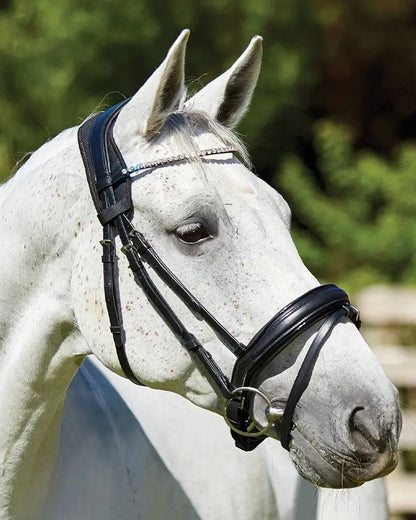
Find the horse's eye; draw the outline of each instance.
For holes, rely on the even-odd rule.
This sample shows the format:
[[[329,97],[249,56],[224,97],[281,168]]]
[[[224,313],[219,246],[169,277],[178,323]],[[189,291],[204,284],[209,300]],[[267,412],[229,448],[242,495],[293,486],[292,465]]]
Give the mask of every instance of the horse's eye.
[[[199,243],[212,237],[211,233],[210,233],[202,223],[190,223],[179,226],[176,230],[175,233],[179,240],[185,243],[190,244],[194,244]]]

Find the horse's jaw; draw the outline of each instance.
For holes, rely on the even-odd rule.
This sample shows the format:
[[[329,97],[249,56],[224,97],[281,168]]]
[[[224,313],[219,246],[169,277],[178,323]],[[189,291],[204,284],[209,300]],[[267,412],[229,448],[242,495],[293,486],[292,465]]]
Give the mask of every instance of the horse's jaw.
[[[323,445],[317,446],[299,430],[295,429],[292,436],[290,451],[291,458],[299,473],[308,480],[318,486],[332,488],[351,488],[359,486],[368,481],[385,476],[392,472],[397,465],[398,461],[397,449],[387,449],[381,453],[375,453],[369,462],[359,462],[358,457],[355,461],[341,453],[337,453],[330,448]]]

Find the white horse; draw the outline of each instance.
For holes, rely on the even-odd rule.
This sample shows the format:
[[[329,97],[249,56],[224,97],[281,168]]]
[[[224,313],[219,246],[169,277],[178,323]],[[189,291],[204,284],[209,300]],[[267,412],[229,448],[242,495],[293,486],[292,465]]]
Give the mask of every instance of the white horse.
[[[269,459],[274,450],[261,446],[252,454],[235,453],[220,434],[212,436],[206,468],[199,468],[197,454],[204,439],[204,428],[223,432],[214,415],[195,411],[188,414],[170,396],[133,387],[118,399],[135,412],[117,415],[117,392],[108,393],[115,401],[89,406],[89,419],[96,412],[97,422],[112,430],[95,432],[91,424],[71,433],[71,409],[82,413],[82,407],[66,406],[60,445],[58,441],[66,392],[86,355],[93,354],[113,373],[123,375],[111,337],[102,294],[100,224],[96,219],[77,142],[77,129],[69,129],[39,149],[1,189],[0,198],[3,225],[0,375],[0,511],[2,520],[41,518],[224,518],[235,515],[241,518],[275,518],[277,511],[273,477],[279,470]],[[288,303],[319,284],[300,261],[289,232],[290,212],[284,200],[229,153],[219,156],[172,162],[141,176],[132,186],[135,224],[184,283],[242,343],[247,343],[267,320]],[[324,487],[353,487],[391,472],[397,462],[397,442],[400,429],[400,414],[395,390],[352,323],[344,317],[328,335],[308,386],[295,409],[289,449],[292,461],[303,476]],[[181,155],[191,157],[201,149],[230,146],[245,154],[231,130],[240,120],[249,104],[261,64],[261,38],[255,37],[246,51],[228,71],[185,102],[184,59],[188,31],[182,32],[162,64],[119,113],[113,135],[127,165]],[[120,258],[120,281],[129,365],[135,377],[149,387],[175,392],[202,408],[222,414],[224,400],[205,371],[183,347],[133,281],[124,258]],[[288,347],[260,370],[257,386],[274,406],[284,406],[304,358],[319,330],[319,323],[293,340]],[[179,317],[210,352],[227,377],[231,377],[235,358],[204,323],[200,321],[151,273],[156,285]],[[85,400],[85,384],[94,390],[94,403],[99,402],[100,388],[120,384],[90,367],[68,396]],[[255,398],[253,415],[260,429],[267,422],[261,398]],[[171,434],[183,459],[182,469],[170,466],[179,459],[172,455]],[[278,416],[267,432],[270,437],[279,438]],[[138,426],[136,409],[131,403],[133,390],[141,409]],[[138,440],[148,437],[157,451],[146,441],[138,452]],[[196,420],[193,430],[186,423]]]
[[[198,408],[174,394],[145,389],[139,392],[130,382],[109,371],[93,358],[89,358],[82,366],[68,390],[63,416],[59,454],[42,520],[52,520],[134,518],[140,513],[140,518],[215,519],[241,518],[245,519],[314,520],[388,520],[383,481],[379,478],[353,490],[320,490],[299,476],[285,451],[271,438],[249,454],[236,449],[222,419],[216,415]],[[154,412],[163,409],[163,413]]]

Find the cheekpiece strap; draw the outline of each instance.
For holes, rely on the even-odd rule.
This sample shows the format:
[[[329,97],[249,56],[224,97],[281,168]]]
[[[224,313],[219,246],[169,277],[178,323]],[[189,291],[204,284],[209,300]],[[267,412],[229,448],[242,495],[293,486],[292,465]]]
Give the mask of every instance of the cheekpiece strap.
[[[124,230],[120,215],[132,216],[133,212],[131,193],[130,178],[124,177],[120,183],[120,172],[126,166],[113,138],[112,128],[120,110],[129,101],[126,100],[104,112],[91,117],[81,125],[78,131],[78,140],[82,158],[84,163],[88,183],[98,218],[103,226],[103,238],[101,242],[104,251],[102,256],[105,299],[110,323],[110,327],[120,365],[126,376],[133,382],[140,385],[142,384],[134,375],[129,364],[125,350],[126,337],[123,325],[119,285],[118,259],[116,253],[115,237]],[[117,178],[113,178],[113,172],[118,172]]]
[[[134,375],[128,362],[125,347],[125,334],[123,326],[119,287],[118,266],[115,244],[115,238],[118,234],[123,245],[121,250],[126,256],[136,282],[140,285],[150,302],[181,343],[198,361],[209,375],[212,381],[221,394],[229,399],[232,390],[230,382],[210,354],[187,329],[160,292],[147,272],[143,263],[142,257],[153,267],[155,271],[191,310],[195,312],[211,326],[226,345],[234,352],[240,352],[241,346],[235,339],[186,289],[157,256],[148,243],[144,245],[142,236],[134,230],[130,221],[133,214],[133,205],[131,199],[131,177],[135,171],[179,161],[196,159],[190,156],[177,156],[147,163],[143,163],[140,167],[128,169],[114,140],[112,131],[114,123],[120,110],[128,100],[112,108],[87,120],[79,129],[78,139],[90,189],[99,220],[103,226],[103,257],[105,297],[114,341],[120,365],[128,378],[136,384],[141,384]],[[200,152],[199,157],[235,151],[232,147],[206,149]]]

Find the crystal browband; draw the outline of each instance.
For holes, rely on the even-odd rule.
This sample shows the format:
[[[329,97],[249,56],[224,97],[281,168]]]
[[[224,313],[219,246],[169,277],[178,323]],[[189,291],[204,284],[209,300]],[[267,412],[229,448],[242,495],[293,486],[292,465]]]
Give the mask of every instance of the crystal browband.
[[[175,156],[164,158],[158,160],[141,163],[122,170],[122,174],[132,176],[138,175],[143,170],[154,168],[182,161],[189,160],[193,160],[204,157],[208,156],[221,154],[228,153],[234,153],[239,151],[231,146],[226,147],[222,147],[205,149],[199,151],[197,155],[192,155],[180,154]]]

